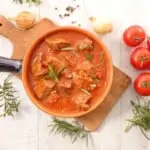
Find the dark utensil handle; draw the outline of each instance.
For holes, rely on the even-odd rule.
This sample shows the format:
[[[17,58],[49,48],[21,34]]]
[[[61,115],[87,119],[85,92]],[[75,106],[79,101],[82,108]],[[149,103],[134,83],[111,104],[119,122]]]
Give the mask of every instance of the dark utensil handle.
[[[0,57],[0,72],[20,72],[22,67],[22,60],[18,60],[6,58],[4,57]]]

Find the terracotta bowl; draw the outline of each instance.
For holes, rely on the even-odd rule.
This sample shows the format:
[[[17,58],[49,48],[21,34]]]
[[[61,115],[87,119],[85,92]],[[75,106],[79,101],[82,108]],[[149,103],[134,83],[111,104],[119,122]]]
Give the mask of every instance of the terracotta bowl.
[[[65,27],[59,27],[53,30],[52,30],[43,36],[38,39],[37,40],[29,49],[26,54],[24,58],[23,65],[22,74],[22,78],[24,86],[24,87],[28,95],[31,100],[38,108],[47,113],[51,115],[62,117],[78,117],[86,114],[92,111],[98,107],[104,100],[104,99],[107,95],[111,87],[113,78],[113,66],[111,58],[107,48],[106,47],[100,39],[95,35],[87,31],[80,28],[67,26]],[[29,84],[28,77],[28,68],[30,60],[32,53],[38,44],[43,41],[45,37],[54,34],[55,32],[59,32],[60,31],[68,31],[79,32],[82,34],[86,35],[92,39],[94,41],[99,44],[102,49],[104,50],[106,58],[107,58],[108,62],[108,73],[107,84],[103,92],[98,98],[92,106],[86,111],[76,112],[72,113],[68,113],[54,112],[49,108],[41,103],[39,99],[36,98]]]

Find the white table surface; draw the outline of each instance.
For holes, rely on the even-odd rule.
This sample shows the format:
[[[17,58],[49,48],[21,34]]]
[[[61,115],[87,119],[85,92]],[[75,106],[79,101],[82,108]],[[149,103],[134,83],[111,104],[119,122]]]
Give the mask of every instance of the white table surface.
[[[130,100],[135,100],[136,96],[132,86],[127,90],[109,114],[104,123],[102,127],[97,131],[92,134],[93,138],[94,147],[91,145],[87,148],[84,142],[80,141],[72,145],[69,138],[63,138],[58,135],[50,135],[48,126],[50,119],[50,117],[36,108],[31,102],[27,96],[20,80],[15,77],[13,79],[15,87],[19,92],[22,98],[20,107],[20,111],[15,118],[8,117],[3,119],[2,117],[0,120],[0,150],[150,150],[150,143],[145,139],[141,133],[138,128],[134,128],[128,133],[124,133],[124,129],[126,124],[125,120],[133,115],[132,114]],[[150,9],[150,4],[149,0],[76,0],[77,1],[69,0],[44,0],[42,4],[38,7],[25,5],[17,5],[12,3],[12,0],[1,0],[0,9],[0,13],[6,16],[13,17],[21,11],[26,10],[30,11],[36,14],[37,18],[47,17],[58,23],[62,25],[68,25],[72,20],[76,20],[81,23],[82,27],[90,30],[89,26],[88,17],[91,16],[97,16],[111,19],[114,26],[114,29],[112,33],[105,36],[102,39],[107,46],[112,56],[113,61],[115,65],[124,71],[134,79],[137,73],[129,64],[129,57],[131,50],[123,45],[121,39],[123,30],[129,25],[134,24],[138,24],[143,26],[147,31],[150,30],[150,23],[149,19]],[[54,8],[57,7],[62,13],[66,6],[70,5],[74,5],[79,4],[80,8],[72,15],[68,18],[63,20],[59,18]],[[10,41],[3,37],[0,37],[0,56],[10,57],[12,52],[12,45]],[[5,73],[0,73],[0,84],[3,80],[9,74]]]

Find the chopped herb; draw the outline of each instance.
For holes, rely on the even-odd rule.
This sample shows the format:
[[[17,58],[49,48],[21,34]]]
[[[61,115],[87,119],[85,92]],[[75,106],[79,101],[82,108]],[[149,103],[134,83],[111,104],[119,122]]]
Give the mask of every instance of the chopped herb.
[[[86,90],[82,88],[81,87],[81,91],[90,96],[91,96],[91,93],[90,93]]]
[[[78,24],[79,27],[81,27],[81,24]]]
[[[47,79],[50,78],[56,82],[58,82],[58,76],[56,72],[55,72],[53,67],[50,65],[48,67],[48,73],[46,77]]]
[[[92,61],[93,59],[93,55],[92,54],[88,54],[87,53],[86,58],[88,61]]]
[[[74,50],[74,48],[72,47],[64,47],[66,48],[62,48],[61,50],[66,51]]]
[[[74,10],[75,9],[71,6],[68,6],[66,9],[66,11],[70,12],[71,14]]]

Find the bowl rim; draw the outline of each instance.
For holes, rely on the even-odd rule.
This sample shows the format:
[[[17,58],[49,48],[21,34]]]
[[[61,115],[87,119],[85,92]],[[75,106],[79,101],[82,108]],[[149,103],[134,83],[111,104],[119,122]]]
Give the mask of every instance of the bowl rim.
[[[95,35],[87,30],[76,27],[70,26],[63,26],[61,27],[57,27],[49,31],[45,34],[40,37],[34,42],[32,44],[27,51],[27,52],[25,55],[23,62],[22,71],[22,75],[23,85],[27,94],[32,102],[41,110],[50,115],[53,115],[59,117],[68,118],[79,117],[87,114],[93,111],[94,110],[102,103],[109,92],[112,85],[113,77],[113,65],[111,56],[107,48],[99,38]],[[103,47],[103,49],[107,55],[108,62],[109,76],[108,74],[107,85],[105,88],[106,88],[100,98],[101,99],[97,101],[86,111],[84,111],[72,113],[67,113],[55,112],[51,111],[49,108],[42,104],[41,103],[34,95],[28,82],[27,71],[28,73],[28,64],[30,60],[30,55],[31,57],[32,52],[37,45],[47,36],[52,34],[56,32],[63,31],[63,30],[67,30],[77,32],[81,32],[79,33],[87,35],[90,37],[97,43]]]

